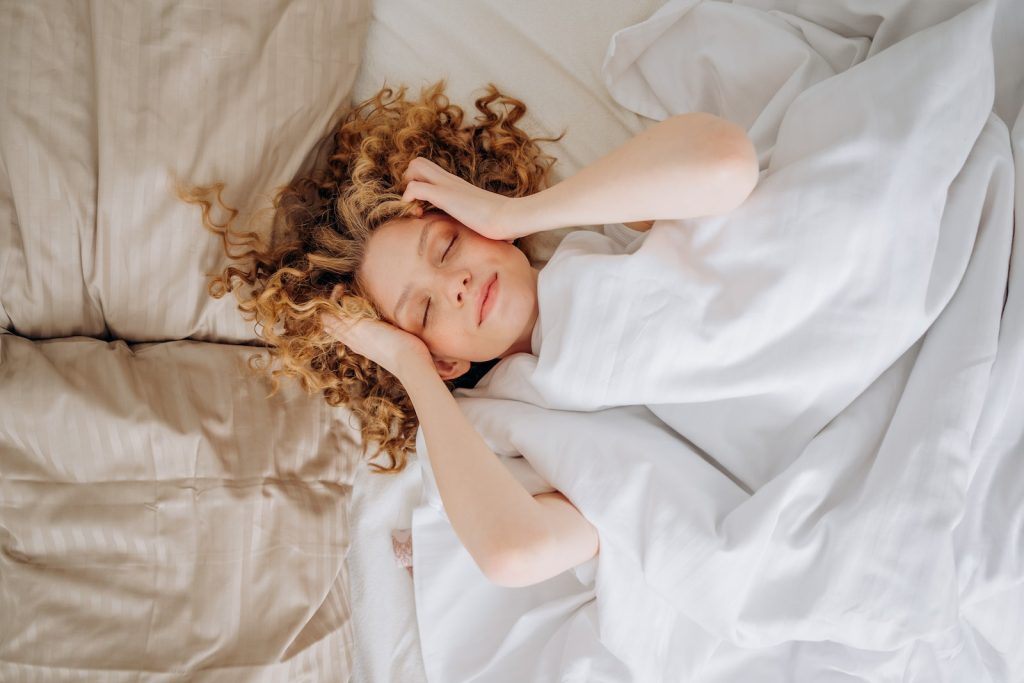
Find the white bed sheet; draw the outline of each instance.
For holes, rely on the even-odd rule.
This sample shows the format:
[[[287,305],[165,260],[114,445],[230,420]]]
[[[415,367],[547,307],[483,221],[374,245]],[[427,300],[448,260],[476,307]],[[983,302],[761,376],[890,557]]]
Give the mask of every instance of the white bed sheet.
[[[957,193],[950,191],[949,216],[978,220],[979,238],[963,281],[922,342],[916,343],[820,434],[794,467],[750,497],[698,457],[674,465],[667,454],[684,452],[671,429],[643,408],[611,408],[598,414],[544,411],[522,401],[488,399],[486,391],[462,391],[460,402],[497,454],[514,461],[522,453],[541,477],[566,492],[603,534],[595,586],[588,572],[568,573],[531,589],[488,589],[446,523],[435,492],[414,512],[418,616],[430,680],[657,680],[658,672],[686,671],[702,680],[827,680],[1014,681],[1024,674],[1016,640],[1024,628],[1020,585],[1024,560],[1020,541],[1023,438],[1020,424],[1007,417],[1023,412],[1015,390],[1024,376],[1021,245],[1012,252],[1007,304],[999,327],[999,296],[1006,281],[1014,207],[1021,217],[1021,147],[1024,130],[1013,116],[1013,158],[1006,124],[992,116],[977,139]],[[891,2],[871,50],[850,53],[848,65],[956,14],[971,3],[919,6]],[[655,107],[674,94],[653,67],[645,73]],[[762,162],[787,165],[771,158],[775,126],[758,130]],[[861,550],[843,566],[835,545],[848,541]],[[795,505],[776,506],[779,491],[804,492]],[[997,81],[995,89],[1011,107],[1019,90]],[[807,40],[828,40],[806,24],[801,29]],[[853,467],[837,481],[829,463]],[[689,537],[672,529],[684,518],[691,527]],[[886,540],[877,553],[865,540],[873,537]],[[822,568],[813,564],[822,547],[829,560]],[[462,597],[483,612],[454,607]],[[788,550],[788,554],[758,555],[758,549]],[[618,466],[624,453],[632,459],[628,472]],[[793,566],[809,570],[805,584]],[[628,105],[639,112],[638,95]],[[961,46],[951,34],[945,44]]]
[[[544,150],[558,158],[551,172],[553,183],[570,176],[607,153],[650,124],[643,117],[616,104],[602,82],[601,65],[610,37],[618,30],[644,19],[664,4],[664,0],[558,0],[526,0],[510,3],[503,0],[438,0],[427,4],[405,0],[375,0],[365,53],[352,93],[356,102],[374,95],[385,83],[390,86],[409,85],[407,97],[416,97],[421,87],[445,77],[449,99],[463,108],[469,121],[478,113],[473,103],[489,82],[528,105],[520,126],[534,136],[552,137],[567,132],[560,142],[541,143]],[[536,265],[542,265],[565,234],[576,228],[565,228],[538,235]],[[598,231],[601,226],[578,226]]]
[[[392,530],[411,528],[411,516],[422,495],[422,475],[418,459],[414,454],[403,471],[395,475],[374,474],[367,466],[361,466],[355,478],[350,514],[351,545],[346,560],[349,576],[355,640],[352,681],[392,681],[404,683],[422,683],[426,681],[420,649],[420,641],[416,623],[412,577],[396,560],[391,541]]]

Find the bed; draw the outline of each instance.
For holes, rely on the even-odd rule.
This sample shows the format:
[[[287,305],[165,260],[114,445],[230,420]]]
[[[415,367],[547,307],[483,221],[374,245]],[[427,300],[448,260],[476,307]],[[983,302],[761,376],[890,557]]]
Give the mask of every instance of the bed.
[[[266,233],[267,194],[310,162],[307,153],[340,108],[388,85],[422,86],[444,76],[450,98],[471,112],[474,92],[490,81],[528,104],[524,126],[536,135],[568,134],[545,148],[557,157],[554,180],[568,177],[682,103],[609,88],[608,54],[618,31],[656,41],[652,14],[693,9],[683,2],[419,3],[396,0],[226,2],[6,2],[0,4],[0,59],[4,97],[0,103],[0,656],[0,680],[215,681],[350,680],[356,681],[635,680],[625,669],[562,670],[569,656],[539,671],[515,668],[486,649],[487,638],[439,648],[438,632],[462,638],[471,618],[442,631],[433,619],[444,588],[418,589],[429,576],[413,536],[413,579],[397,551],[396,532],[413,529],[430,496],[429,468],[417,457],[397,476],[374,475],[359,462],[359,433],[350,415],[287,383],[276,396],[246,365],[261,343],[230,297],[210,299],[204,276],[226,265],[218,241],[202,229],[195,211],[172,197],[171,174],[197,182],[226,181],[225,200]],[[1024,350],[1021,251],[1016,239],[1008,263],[998,354],[976,359],[991,377],[977,439],[997,454],[979,465],[958,509],[959,534],[1003,548],[985,563],[972,556],[958,566],[977,603],[963,608],[984,667],[944,670],[942,656],[916,680],[1021,680],[1024,666],[1014,648],[1024,630],[1022,483]],[[903,680],[911,662],[886,641],[863,642],[857,669],[847,668],[849,644],[805,638],[770,644],[737,638],[714,649],[696,680],[825,680]],[[830,34],[862,39],[852,61],[866,58],[873,40],[892,44],[974,3],[844,2],[823,10],[790,0],[741,2],[753,26],[786,17],[809,45],[826,45]],[[1004,0],[995,4],[993,111],[1006,134],[993,137],[1017,174],[1011,195],[998,200],[1018,217],[1023,213],[1024,6]],[[560,475],[536,462],[541,478],[510,456],[507,463],[535,486]],[[689,99],[711,111],[737,94],[703,91]],[[546,234],[536,265],[542,267],[569,230]],[[548,585],[544,600],[574,594],[576,576]],[[936,637],[923,644],[950,655],[962,641]],[[439,548],[450,540],[436,516],[418,528],[436,531]],[[653,425],[652,415],[631,409],[622,424]],[[545,444],[510,440],[504,451],[541,451]],[[539,417],[509,405],[510,424]],[[579,226],[602,235],[616,226]],[[451,567],[467,570],[455,548]],[[939,606],[957,611],[956,595]]]

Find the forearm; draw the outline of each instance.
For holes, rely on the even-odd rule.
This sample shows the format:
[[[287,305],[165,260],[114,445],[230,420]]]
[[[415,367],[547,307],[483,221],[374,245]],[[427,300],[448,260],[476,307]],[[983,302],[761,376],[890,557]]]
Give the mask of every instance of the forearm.
[[[508,202],[505,220],[511,238],[541,231],[573,226],[636,221],[686,218],[727,212],[743,201],[758,181],[757,152],[743,130],[735,124],[706,113],[689,113],[672,117],[651,126],[605,156],[564,181],[533,195]]]
[[[563,507],[553,515],[551,501],[540,502],[530,495],[503,464],[473,427],[433,368],[422,364],[415,364],[399,378],[412,399],[427,445],[431,465],[444,508],[460,541],[488,578],[507,577],[510,573],[528,581],[511,581],[515,584],[533,583],[579,563],[573,559],[580,554],[566,555],[550,545],[557,542],[557,525],[572,524],[571,514],[581,518],[578,511]]]

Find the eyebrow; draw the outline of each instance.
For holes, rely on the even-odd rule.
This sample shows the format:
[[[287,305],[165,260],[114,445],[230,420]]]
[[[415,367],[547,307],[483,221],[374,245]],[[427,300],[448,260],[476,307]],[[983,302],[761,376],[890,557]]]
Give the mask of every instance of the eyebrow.
[[[421,231],[417,249],[417,254],[421,257],[428,237],[428,231],[433,225],[441,220],[440,218],[435,218],[424,225]],[[411,289],[411,285],[407,285],[400,296],[394,310],[394,316],[396,324],[399,319],[399,314],[400,310],[407,300]]]

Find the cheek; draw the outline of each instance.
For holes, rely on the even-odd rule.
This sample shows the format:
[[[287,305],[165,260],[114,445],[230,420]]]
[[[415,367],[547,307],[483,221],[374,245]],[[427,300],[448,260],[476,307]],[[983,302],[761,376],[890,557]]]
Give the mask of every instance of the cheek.
[[[473,349],[473,342],[464,329],[455,320],[433,321],[429,330],[420,331],[415,335],[422,340],[433,354],[443,356],[461,357],[468,351]]]

